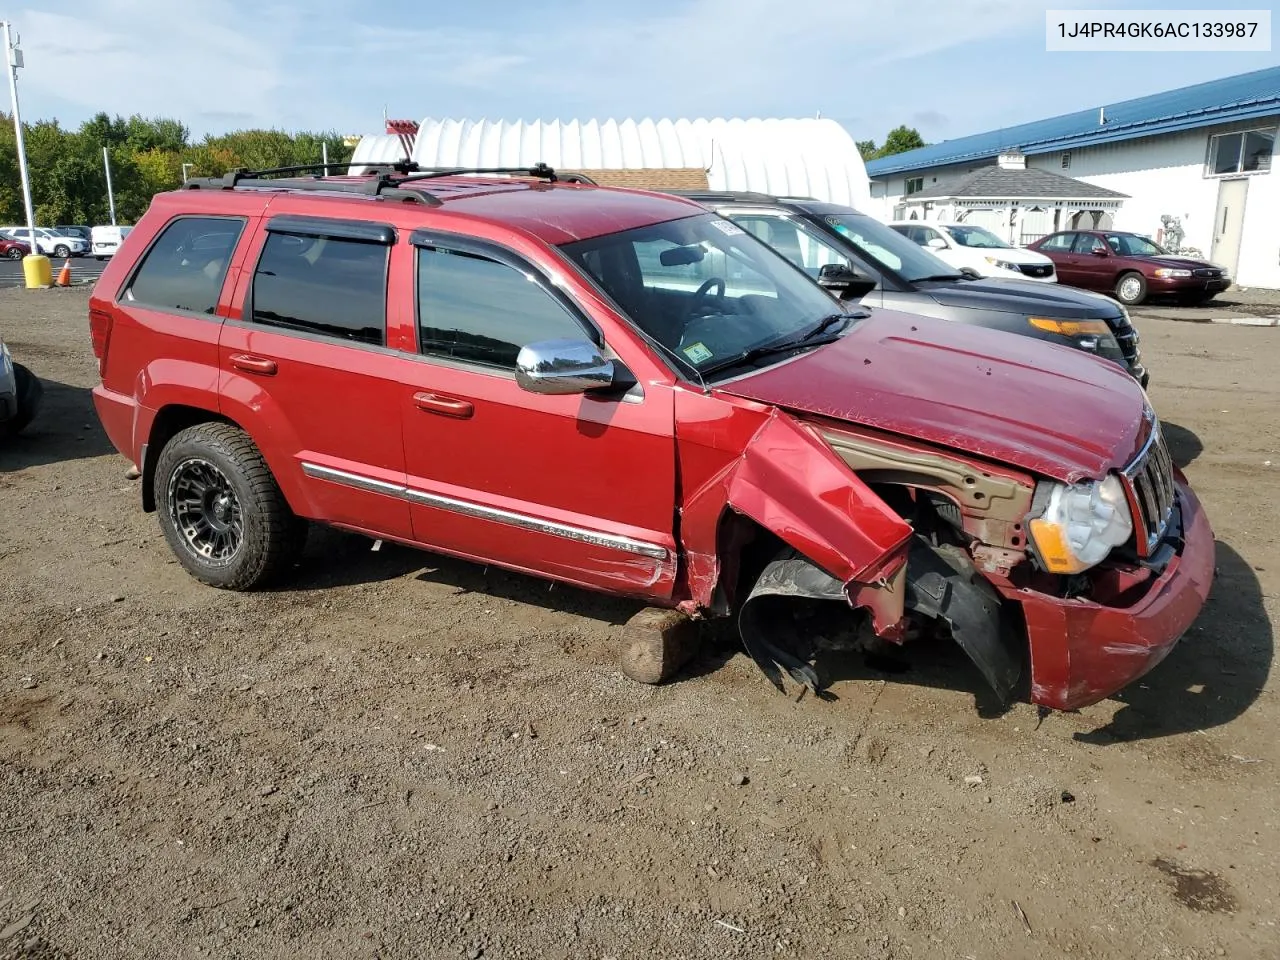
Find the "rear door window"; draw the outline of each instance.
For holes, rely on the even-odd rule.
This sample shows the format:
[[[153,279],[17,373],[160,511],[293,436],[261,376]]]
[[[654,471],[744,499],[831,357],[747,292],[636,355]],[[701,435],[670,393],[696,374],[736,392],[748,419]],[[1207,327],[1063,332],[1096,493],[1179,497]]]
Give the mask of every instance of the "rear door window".
[[[126,301],[162,310],[187,311],[214,315],[231,258],[244,227],[243,219],[226,218],[183,217],[167,225],[148,250],[123,295]]]
[[[1070,251],[1076,234],[1072,233],[1062,233],[1050,237],[1043,242],[1039,249],[1043,251],[1050,252],[1066,253]]]
[[[269,233],[253,277],[251,321],[256,323],[376,346],[385,346],[388,246],[380,242],[274,232]]]

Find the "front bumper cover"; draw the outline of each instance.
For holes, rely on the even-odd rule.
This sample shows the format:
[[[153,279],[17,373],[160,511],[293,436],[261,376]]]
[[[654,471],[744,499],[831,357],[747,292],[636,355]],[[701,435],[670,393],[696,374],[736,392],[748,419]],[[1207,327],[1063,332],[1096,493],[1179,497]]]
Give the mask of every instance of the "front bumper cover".
[[[1063,599],[1024,589],[1007,589],[1005,596],[1020,603],[1026,622],[1031,657],[1031,701],[1058,710],[1071,710],[1099,702],[1150,671],[1167,656],[1201,611],[1211,589],[1215,565],[1215,542],[1207,516],[1180,474],[1175,482],[1183,532],[1181,549],[1172,556],[1139,600],[1129,607],[1109,607],[1083,598]]]

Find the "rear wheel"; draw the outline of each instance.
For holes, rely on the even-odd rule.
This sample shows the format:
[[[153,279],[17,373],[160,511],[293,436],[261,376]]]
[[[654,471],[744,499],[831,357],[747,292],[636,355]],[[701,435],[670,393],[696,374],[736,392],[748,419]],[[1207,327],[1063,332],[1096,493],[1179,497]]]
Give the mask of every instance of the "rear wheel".
[[[1126,305],[1130,306],[1139,304],[1146,298],[1147,286],[1145,279],[1139,272],[1127,272],[1118,279],[1115,289],[1117,299]]]
[[[179,432],[166,445],[159,456],[154,475],[154,492],[161,528],[178,561],[199,581],[222,589],[249,590],[266,584],[294,565],[307,533],[305,522],[293,514],[257,447],[241,429],[225,423],[202,423]]]

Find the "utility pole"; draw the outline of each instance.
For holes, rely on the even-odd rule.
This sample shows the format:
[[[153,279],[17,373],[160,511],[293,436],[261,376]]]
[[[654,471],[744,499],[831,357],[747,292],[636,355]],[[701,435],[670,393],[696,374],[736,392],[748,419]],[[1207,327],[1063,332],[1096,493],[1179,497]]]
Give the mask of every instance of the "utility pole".
[[[329,174],[328,164],[329,162],[327,147],[327,141],[322,141],[322,152],[323,174],[326,178]]]
[[[116,210],[114,200],[111,172],[109,157],[108,146],[103,146],[103,155],[109,204],[111,225],[116,226]]]
[[[40,253],[36,241],[33,207],[28,168],[26,159],[24,133],[20,113],[16,74],[16,70],[24,65],[21,51],[11,38],[11,23],[7,20],[2,22],[7,71],[10,90],[16,143],[26,216],[29,233],[30,254]]]

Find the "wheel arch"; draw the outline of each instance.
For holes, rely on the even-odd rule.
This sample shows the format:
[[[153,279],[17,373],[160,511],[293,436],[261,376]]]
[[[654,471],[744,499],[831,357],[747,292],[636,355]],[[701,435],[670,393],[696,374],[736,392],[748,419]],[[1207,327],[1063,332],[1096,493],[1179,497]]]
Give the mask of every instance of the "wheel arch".
[[[163,406],[154,416],[143,449],[141,469],[142,503],[144,511],[150,513],[156,510],[154,491],[154,477],[156,464],[162,450],[173,437],[183,430],[201,423],[212,422],[223,423],[243,429],[231,419],[215,411],[185,404],[174,403]]]

